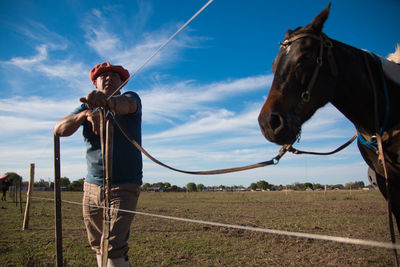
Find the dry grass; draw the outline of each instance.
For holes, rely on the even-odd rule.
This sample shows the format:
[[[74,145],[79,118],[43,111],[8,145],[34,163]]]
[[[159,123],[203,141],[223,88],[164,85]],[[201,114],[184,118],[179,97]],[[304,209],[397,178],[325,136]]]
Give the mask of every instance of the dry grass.
[[[280,266],[393,266],[393,254],[391,250],[274,235],[163,219],[137,215],[132,228],[129,254],[131,263],[135,266]],[[390,240],[387,223],[386,204],[379,192],[369,191],[341,191],[339,192],[302,192],[212,193],[142,193],[139,200],[138,211],[171,216],[231,224],[281,230],[330,235],[371,240],[386,241]],[[55,257],[54,238],[54,203],[47,201],[35,199],[32,204],[30,228],[24,232],[19,231],[22,225],[22,215],[12,202],[5,203],[7,209],[2,209],[0,215],[2,230],[0,234],[0,266],[53,266]],[[63,203],[63,236],[64,258],[67,266],[95,266],[95,258],[88,245],[81,215],[81,206]],[[62,199],[81,202],[81,193],[63,192]],[[52,198],[52,193],[44,192],[35,192],[35,196]]]

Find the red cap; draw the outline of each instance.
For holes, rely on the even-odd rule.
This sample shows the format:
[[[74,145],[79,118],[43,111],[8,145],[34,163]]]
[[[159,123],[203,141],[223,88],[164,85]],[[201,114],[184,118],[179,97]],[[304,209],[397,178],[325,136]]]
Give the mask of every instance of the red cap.
[[[126,69],[119,65],[112,65],[108,62],[104,62],[95,66],[90,72],[89,75],[90,79],[96,88],[96,80],[99,75],[104,72],[111,71],[118,73],[120,75],[122,83],[127,80],[130,76],[129,72]]]

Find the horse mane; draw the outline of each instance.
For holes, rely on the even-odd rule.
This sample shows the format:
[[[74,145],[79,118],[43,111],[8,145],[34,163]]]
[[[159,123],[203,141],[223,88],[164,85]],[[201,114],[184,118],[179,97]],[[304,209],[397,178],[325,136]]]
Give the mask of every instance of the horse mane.
[[[397,64],[400,64],[400,46],[398,43],[394,53],[389,54],[387,57],[387,59]]]

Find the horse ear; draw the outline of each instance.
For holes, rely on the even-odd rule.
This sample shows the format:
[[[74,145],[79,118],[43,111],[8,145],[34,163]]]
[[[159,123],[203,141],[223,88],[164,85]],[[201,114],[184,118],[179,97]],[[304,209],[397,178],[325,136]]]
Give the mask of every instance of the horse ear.
[[[331,3],[329,3],[327,7],[319,14],[318,14],[308,26],[309,27],[311,27],[314,31],[318,32],[322,32],[322,27],[323,29],[324,24],[327,19],[328,18],[331,5]]]

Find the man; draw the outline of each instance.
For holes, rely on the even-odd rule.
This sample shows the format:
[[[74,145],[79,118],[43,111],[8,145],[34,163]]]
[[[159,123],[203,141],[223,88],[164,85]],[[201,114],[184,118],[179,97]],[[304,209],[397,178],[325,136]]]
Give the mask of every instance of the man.
[[[103,209],[87,205],[104,206],[103,170],[100,139],[100,118],[98,108],[105,108],[106,116],[110,116],[110,111],[114,113],[117,121],[127,132],[129,136],[141,144],[141,100],[136,93],[128,91],[122,94],[119,92],[107,100],[110,95],[125,81],[129,78],[129,72],[121,66],[111,65],[108,61],[95,66],[90,72],[89,77],[97,89],[90,92],[86,97],[80,98],[82,104],[71,114],[58,121],[54,129],[54,134],[60,136],[70,136],[83,124],[83,135],[87,150],[86,155],[88,172],[84,185],[83,208],[83,215],[89,242],[92,248],[96,253],[98,265],[101,263],[101,240],[103,225]],[[113,153],[111,199],[110,203],[111,215],[108,259],[107,266],[130,266],[127,256],[128,248],[127,242],[130,234],[130,226],[135,214],[119,211],[119,209],[128,210],[135,210],[140,192],[140,186],[142,182],[142,157],[140,152],[127,140],[118,127],[114,124]]]

